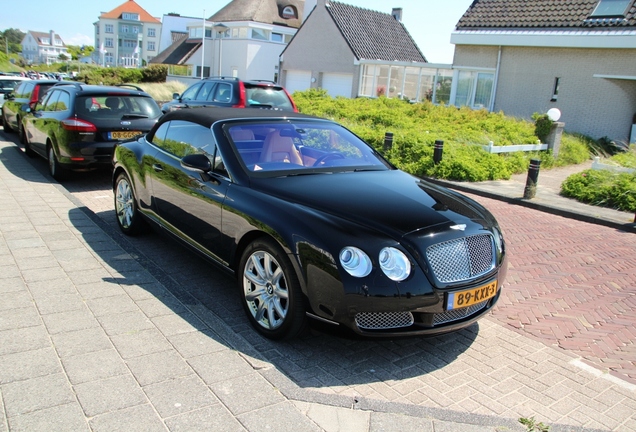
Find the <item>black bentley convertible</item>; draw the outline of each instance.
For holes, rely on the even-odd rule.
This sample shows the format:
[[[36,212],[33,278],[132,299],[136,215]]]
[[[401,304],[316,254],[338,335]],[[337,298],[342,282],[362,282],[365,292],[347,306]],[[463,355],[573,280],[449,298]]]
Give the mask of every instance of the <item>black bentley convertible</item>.
[[[173,236],[192,249],[237,276],[239,294],[249,320],[266,338],[279,339],[297,336],[311,319],[342,326],[366,336],[386,336],[437,334],[465,328],[491,309],[498,299],[507,268],[504,241],[498,224],[489,212],[473,200],[396,169],[375,150],[350,131],[333,121],[287,112],[217,108],[199,108],[166,113],[148,134],[116,146],[113,179],[117,220],[122,232],[134,236],[148,222]]]

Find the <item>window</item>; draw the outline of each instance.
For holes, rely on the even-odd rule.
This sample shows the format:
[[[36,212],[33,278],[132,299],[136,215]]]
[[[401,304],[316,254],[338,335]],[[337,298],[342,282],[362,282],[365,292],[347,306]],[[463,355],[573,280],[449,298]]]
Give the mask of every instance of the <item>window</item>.
[[[203,101],[208,100],[212,93],[213,87],[214,89],[215,83],[213,82],[205,82],[201,87],[201,89],[196,96],[196,100]]]
[[[200,125],[186,121],[180,120],[175,120],[170,122],[163,140],[159,137],[159,132],[163,132],[162,128],[165,124],[159,129],[152,142],[163,150],[181,159],[188,154],[202,153],[210,155],[214,157],[216,147],[215,142],[210,129]]]
[[[105,27],[105,32],[108,33],[113,33],[114,29],[112,24],[106,24]]]
[[[181,98],[183,100],[195,100],[197,92],[198,92],[201,86],[202,85],[194,85],[186,90],[182,95]]]
[[[148,28],[148,32],[147,36],[150,37],[155,37],[156,35],[156,29],[154,28]]]
[[[252,33],[251,37],[252,39],[263,40],[269,40],[269,31],[262,29],[252,29]]]
[[[127,25],[121,25],[120,28],[120,32],[123,33],[128,33],[129,31],[129,26]]]
[[[459,71],[457,86],[454,103],[457,106],[468,106],[479,109],[484,108],[489,109],[494,80],[494,74],[470,71]]]
[[[554,83],[553,92],[552,96],[551,101],[557,101],[559,89],[560,81],[560,77],[555,77]]]
[[[150,51],[155,51],[155,42],[153,41],[148,41],[147,44],[147,50]]]
[[[122,19],[127,20],[132,20],[139,21],[139,14],[133,13],[126,13],[126,12],[122,14]]]
[[[59,96],[61,92],[59,91],[53,91],[43,104],[43,106],[42,111],[51,112],[55,111],[56,109],[56,104],[58,100]]]
[[[128,48],[136,48],[137,46],[137,42],[138,41],[125,39],[124,41],[123,39],[123,47]]]
[[[231,29],[231,38],[237,38],[246,39],[248,36],[248,28],[244,27],[237,27]]]
[[[111,48],[114,47],[113,40],[113,38],[105,38],[105,47]]]
[[[272,41],[275,42],[283,42],[283,35],[279,33],[272,33],[271,38]]]
[[[221,83],[217,86],[214,98],[214,102],[229,103],[231,100],[231,85],[225,83]]]
[[[600,0],[591,15],[593,17],[620,17],[624,16],[626,11],[628,7],[632,4],[633,0]]]
[[[132,33],[137,34],[139,33],[139,27],[135,26],[133,26],[132,29]]]
[[[295,8],[291,6],[287,6],[283,9],[282,13],[282,17],[285,19],[290,19],[297,18],[297,16]]]

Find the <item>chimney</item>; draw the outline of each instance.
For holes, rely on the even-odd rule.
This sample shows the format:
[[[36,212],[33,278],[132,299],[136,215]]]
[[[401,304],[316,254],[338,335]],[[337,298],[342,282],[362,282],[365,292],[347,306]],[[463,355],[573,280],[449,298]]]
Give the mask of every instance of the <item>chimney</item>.
[[[393,8],[392,11],[392,15],[397,21],[401,22],[402,20],[402,13],[403,9],[401,8]]]
[[[53,46],[55,45],[55,34],[53,30],[50,30],[50,45]]]

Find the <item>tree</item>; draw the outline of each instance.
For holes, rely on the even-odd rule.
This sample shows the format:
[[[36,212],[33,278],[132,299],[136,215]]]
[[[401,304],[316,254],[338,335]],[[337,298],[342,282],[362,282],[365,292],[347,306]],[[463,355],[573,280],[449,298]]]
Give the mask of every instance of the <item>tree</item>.
[[[26,34],[18,29],[11,28],[4,31],[0,31],[0,51],[16,54],[22,51],[21,43],[23,39]]]
[[[90,56],[94,51],[94,47],[89,45],[90,46],[84,45],[80,46],[74,45],[67,45],[67,49],[73,60],[80,60],[81,57]]]

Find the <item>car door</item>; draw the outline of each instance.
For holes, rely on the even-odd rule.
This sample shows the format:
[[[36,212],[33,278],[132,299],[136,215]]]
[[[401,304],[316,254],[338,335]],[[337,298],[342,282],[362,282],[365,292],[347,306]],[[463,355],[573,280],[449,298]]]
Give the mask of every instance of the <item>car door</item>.
[[[50,91],[42,103],[38,103],[30,114],[26,117],[25,124],[25,131],[27,138],[32,150],[46,157],[46,145],[48,137],[53,133],[57,121],[56,116],[57,101],[60,99],[60,91]]]
[[[19,127],[18,120],[18,113],[26,108],[21,107],[26,104],[30,97],[35,85],[34,83],[27,81],[22,83],[21,83],[14,93],[12,99],[6,99],[3,108],[4,114],[8,124],[13,128],[17,129]]]
[[[172,120],[169,125],[165,138],[152,140],[160,150],[154,157],[154,162],[150,171],[153,197],[153,205],[158,216],[177,235],[197,248],[203,248],[221,262],[226,263],[229,239],[224,238],[222,227],[222,208],[230,181],[220,169],[223,165],[218,154],[217,147],[210,129],[197,124],[181,120]],[[181,158],[187,155],[197,153],[206,155],[213,165],[213,172],[203,173],[192,171],[181,166]]]

